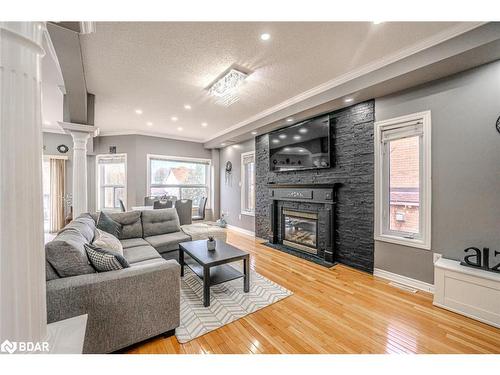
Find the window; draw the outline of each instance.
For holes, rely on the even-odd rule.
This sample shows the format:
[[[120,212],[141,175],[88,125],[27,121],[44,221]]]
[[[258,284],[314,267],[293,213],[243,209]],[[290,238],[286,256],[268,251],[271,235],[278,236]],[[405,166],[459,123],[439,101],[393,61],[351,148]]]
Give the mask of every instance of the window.
[[[97,172],[97,210],[116,211],[120,210],[120,205],[119,200],[121,199],[126,207],[126,154],[108,154],[104,155],[97,155],[96,160]]]
[[[430,249],[431,223],[431,120],[430,111],[428,111],[375,123],[375,193],[376,197],[375,208],[375,239],[419,248]]]
[[[200,198],[204,197],[209,198],[210,175],[210,159],[200,159],[184,158],[155,155],[148,155],[147,159],[148,177],[148,191],[150,196],[161,196],[165,195],[174,196],[178,199],[191,199],[193,202],[193,207],[198,207]]]
[[[241,213],[247,215],[255,215],[255,152],[252,152],[241,153]]]

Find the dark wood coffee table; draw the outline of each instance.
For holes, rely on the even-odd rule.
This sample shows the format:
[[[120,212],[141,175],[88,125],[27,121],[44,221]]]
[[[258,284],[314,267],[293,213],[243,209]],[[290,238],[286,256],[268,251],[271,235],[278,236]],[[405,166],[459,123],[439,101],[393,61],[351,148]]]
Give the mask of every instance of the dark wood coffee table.
[[[250,279],[249,264],[249,254],[223,241],[217,240],[215,251],[207,251],[207,240],[199,240],[195,241],[183,242],[179,244],[179,262],[181,266],[181,277],[184,276],[184,265],[187,265],[203,282],[203,300],[205,308],[210,306],[210,286],[219,284],[243,277],[244,293],[249,292]],[[227,264],[243,260],[244,271],[243,274]],[[186,258],[185,254],[189,255]]]

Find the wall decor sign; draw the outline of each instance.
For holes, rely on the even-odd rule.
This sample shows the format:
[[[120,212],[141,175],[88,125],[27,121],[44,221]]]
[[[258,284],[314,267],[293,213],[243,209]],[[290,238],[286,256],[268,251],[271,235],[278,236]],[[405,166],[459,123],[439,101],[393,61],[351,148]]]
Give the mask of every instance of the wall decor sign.
[[[57,145],[57,150],[61,153],[67,153],[69,149],[69,147],[63,144],[62,144],[58,146]]]
[[[490,248],[484,248],[481,250],[475,247],[469,247],[464,250],[465,254],[463,261],[459,264],[466,266],[475,268],[479,268],[487,271],[500,273],[500,258],[494,261],[490,267]],[[500,255],[500,251],[493,250],[493,257]]]
[[[109,153],[112,154],[116,154],[116,146],[110,146],[109,149]]]

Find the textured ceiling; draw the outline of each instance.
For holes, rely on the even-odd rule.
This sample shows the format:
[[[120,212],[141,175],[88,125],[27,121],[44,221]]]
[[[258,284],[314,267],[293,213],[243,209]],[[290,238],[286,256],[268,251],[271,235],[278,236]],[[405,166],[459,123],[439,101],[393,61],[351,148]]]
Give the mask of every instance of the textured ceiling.
[[[375,24],[367,22],[295,23],[184,23],[163,22],[155,23],[121,22],[117,23],[97,23],[95,34],[81,35],[82,52],[88,91],[96,95],[96,114],[95,123],[103,133],[126,132],[141,132],[204,141],[212,138],[218,133],[294,96],[386,56],[391,55],[454,27],[458,23],[389,23]],[[240,90],[240,100],[228,107],[217,104],[204,89],[233,63],[253,71]],[[259,35],[265,31],[271,34],[270,41],[262,41]],[[135,114],[134,110],[140,108],[143,112],[142,116]],[[191,105],[191,110],[184,110],[185,103]],[[176,116],[178,121],[172,122],[171,116]],[[208,123],[208,127],[201,127],[202,122]]]

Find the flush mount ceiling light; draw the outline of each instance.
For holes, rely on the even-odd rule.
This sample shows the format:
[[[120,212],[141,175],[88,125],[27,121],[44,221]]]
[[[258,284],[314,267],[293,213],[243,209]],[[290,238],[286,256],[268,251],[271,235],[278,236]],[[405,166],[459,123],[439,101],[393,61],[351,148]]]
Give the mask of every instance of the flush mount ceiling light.
[[[173,116],[172,115],[171,120],[175,122],[176,121],[179,119],[175,116]]]
[[[192,107],[190,106],[192,105],[186,104],[184,105],[184,109],[189,110],[191,110]]]
[[[206,127],[209,125],[205,122],[204,122],[202,123],[201,124],[202,127]]]
[[[216,98],[217,103],[228,106],[234,103],[240,99],[237,94],[238,88],[248,76],[249,72],[245,72],[241,69],[235,67],[231,67],[212,83],[208,88],[208,93]]]
[[[140,115],[144,112],[140,109],[136,109],[135,112],[136,114]]]

